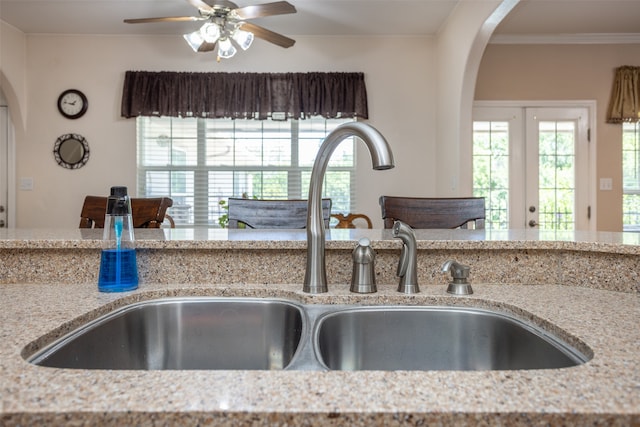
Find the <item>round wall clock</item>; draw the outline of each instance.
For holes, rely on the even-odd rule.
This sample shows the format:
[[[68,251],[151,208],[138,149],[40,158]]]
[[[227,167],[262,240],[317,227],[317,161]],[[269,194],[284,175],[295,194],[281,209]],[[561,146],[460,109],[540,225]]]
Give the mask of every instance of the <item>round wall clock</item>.
[[[77,134],[66,134],[59,137],[56,141],[53,151],[56,162],[61,166],[68,169],[79,169],[87,163],[89,156],[89,146],[85,138]]]
[[[57,104],[59,112],[65,117],[69,119],[76,119],[84,115],[88,107],[88,101],[86,96],[80,91],[76,89],[68,89],[60,94]]]

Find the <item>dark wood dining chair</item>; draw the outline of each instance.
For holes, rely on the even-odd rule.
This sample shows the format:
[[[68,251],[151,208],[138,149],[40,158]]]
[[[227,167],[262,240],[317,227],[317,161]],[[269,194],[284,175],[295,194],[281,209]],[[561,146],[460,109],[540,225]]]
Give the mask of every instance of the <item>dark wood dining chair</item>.
[[[399,220],[407,224],[414,229],[429,229],[440,228],[444,229],[465,228],[483,229],[485,225],[485,199],[481,197],[451,198],[424,198],[381,196],[379,200],[385,228],[389,229],[393,227],[394,221]]]
[[[133,224],[134,228],[160,228],[162,223],[167,219],[171,227],[176,227],[170,216],[166,214],[167,209],[173,205],[172,199],[167,197],[161,197],[159,198],[131,198],[131,204]],[[106,211],[107,197],[97,196],[86,196],[84,202],[81,213],[81,218],[79,228],[103,228]]]
[[[308,202],[305,200],[273,200],[255,199],[229,198],[227,203],[228,209],[228,228],[233,229],[240,228],[238,224],[244,224],[246,228],[265,229],[302,229],[306,228]],[[323,216],[325,228],[329,228],[329,224],[331,209],[331,198],[322,199]]]
[[[368,216],[363,214],[353,213],[343,214],[339,213],[335,213],[330,216],[339,222],[333,227],[338,229],[343,228],[350,229],[357,228],[358,223],[366,223],[366,228],[371,229],[373,228],[372,222]]]

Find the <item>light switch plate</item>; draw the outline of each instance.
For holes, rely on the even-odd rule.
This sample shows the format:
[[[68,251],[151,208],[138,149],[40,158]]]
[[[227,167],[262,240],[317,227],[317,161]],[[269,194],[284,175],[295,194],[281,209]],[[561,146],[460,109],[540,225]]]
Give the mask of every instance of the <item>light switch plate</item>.
[[[612,189],[612,178],[600,178],[600,190],[605,191],[611,191]]]
[[[20,182],[19,187],[21,191],[32,191],[34,186],[33,178],[29,177],[23,177],[25,178],[20,178]]]

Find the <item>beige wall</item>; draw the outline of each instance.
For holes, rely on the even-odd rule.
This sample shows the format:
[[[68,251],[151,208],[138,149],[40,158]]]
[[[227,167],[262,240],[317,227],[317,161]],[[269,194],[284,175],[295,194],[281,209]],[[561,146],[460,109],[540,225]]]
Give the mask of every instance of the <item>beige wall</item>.
[[[23,118],[26,113],[26,103],[19,100],[25,100],[27,83],[24,71],[26,64],[26,38],[24,34],[15,28],[5,24],[0,21],[0,84],[4,97],[14,108],[12,112],[12,118],[18,127],[24,127]]]
[[[356,179],[358,202],[354,211],[365,213],[373,219],[375,228],[382,225],[377,199],[382,194],[424,196],[438,196],[437,176],[450,173],[450,166],[463,156],[470,158],[470,150],[437,150],[436,141],[446,141],[449,147],[461,147],[461,128],[470,128],[469,119],[462,123],[460,118],[470,116],[473,87],[477,66],[487,37],[489,16],[498,17],[500,9],[509,10],[519,0],[486,0],[480,6],[475,2],[460,3],[438,37],[298,37],[294,48],[283,49],[260,40],[246,53],[240,53],[231,60],[216,63],[212,55],[193,53],[180,37],[173,36],[23,35],[1,22],[3,51],[19,52],[0,64],[1,88],[8,97],[10,110],[23,112],[24,120],[16,120],[16,181],[32,177],[34,186],[32,191],[16,191],[16,227],[77,227],[82,200],[86,194],[105,194],[111,185],[127,185],[135,196],[135,121],[120,118],[119,111],[123,77],[126,70],[297,72],[314,71],[363,71],[366,76],[369,99],[370,122],[386,136],[395,152],[396,169],[374,173],[362,144],[358,144],[359,164]],[[90,145],[90,160],[84,168],[71,171],[59,167],[53,159],[52,148],[58,136],[70,132],[82,134]],[[67,88],[81,88],[89,98],[89,111],[79,120],[66,120],[57,113],[55,103],[60,93]],[[460,195],[461,188],[455,184],[450,195]],[[18,37],[3,37],[7,31]]]
[[[597,104],[597,136],[596,182],[602,177],[613,178],[613,191],[602,191],[596,188],[597,208],[597,229],[603,231],[622,231],[621,125],[606,124],[605,119],[615,68],[622,65],[640,65],[640,44],[604,45],[504,45],[496,44],[487,46],[478,74],[475,93],[475,100],[595,100]]]
[[[297,37],[296,47],[286,50],[258,40],[249,51],[239,54],[231,60],[216,63],[214,55],[194,54],[180,37],[67,36],[31,35],[26,37],[26,68],[28,119],[23,138],[17,141],[17,178],[29,177],[34,179],[34,191],[17,191],[18,227],[42,227],[54,224],[60,227],[77,227],[82,201],[86,194],[105,194],[111,185],[127,185],[133,193],[136,186],[135,120],[121,118],[119,114],[123,78],[126,70],[225,71],[281,72],[288,71],[364,71],[368,88],[370,120],[389,140],[396,158],[396,170],[382,172],[372,171],[368,154],[359,143],[360,166],[357,175],[358,197],[357,211],[365,212],[381,226],[378,198],[382,193],[393,194],[401,190],[418,195],[434,194],[434,105],[423,100],[435,100],[433,70],[433,40],[429,38],[327,38]],[[57,137],[70,132],[82,134],[90,144],[90,158],[86,166],[78,170],[66,170],[55,164],[52,149]],[[77,120],[65,120],[56,110],[57,95],[67,88],[79,88],[89,97],[89,109],[85,116]],[[43,223],[44,211],[48,220]]]

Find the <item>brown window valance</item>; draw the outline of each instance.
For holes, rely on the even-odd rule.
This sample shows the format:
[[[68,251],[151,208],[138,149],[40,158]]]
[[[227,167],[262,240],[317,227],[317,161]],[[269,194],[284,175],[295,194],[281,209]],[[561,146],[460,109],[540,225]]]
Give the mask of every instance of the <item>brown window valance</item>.
[[[640,67],[630,66],[623,66],[617,68],[607,115],[607,123],[640,122]]]
[[[326,118],[368,118],[367,97],[363,73],[316,72],[306,73],[212,73],[127,71],[124,82],[121,113],[122,117],[154,116],[255,119],[302,119],[312,116],[322,116]]]

